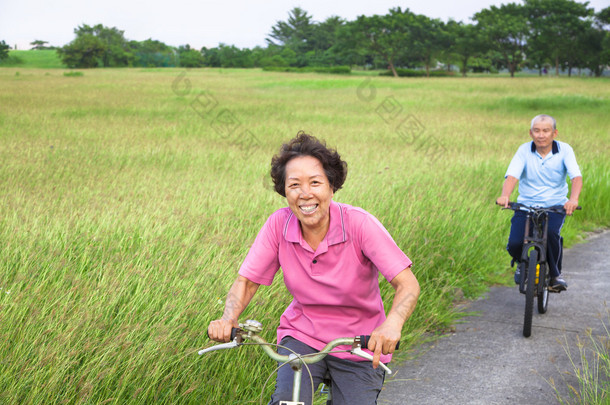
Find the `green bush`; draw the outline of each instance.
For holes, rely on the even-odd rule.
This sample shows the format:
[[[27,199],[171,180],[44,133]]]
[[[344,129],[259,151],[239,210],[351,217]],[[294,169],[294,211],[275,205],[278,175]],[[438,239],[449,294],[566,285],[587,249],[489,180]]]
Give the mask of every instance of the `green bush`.
[[[0,61],[0,67],[13,67],[23,65],[24,63],[23,59],[20,58],[16,56],[10,55],[8,57]]]

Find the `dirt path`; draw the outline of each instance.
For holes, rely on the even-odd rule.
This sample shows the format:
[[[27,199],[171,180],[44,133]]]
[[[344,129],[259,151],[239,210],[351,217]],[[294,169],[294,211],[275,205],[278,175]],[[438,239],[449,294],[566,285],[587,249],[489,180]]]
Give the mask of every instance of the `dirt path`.
[[[578,388],[578,382],[574,375],[574,368],[566,352],[568,346],[576,363],[581,364],[577,340],[588,340],[585,332],[589,327],[594,334],[606,336],[601,320],[609,323],[606,301],[610,296],[610,232],[592,235],[587,241],[564,252],[563,274],[570,287],[567,292],[550,295],[548,313],[539,316],[535,308],[531,338],[522,337],[524,296],[518,293],[517,287],[493,287],[485,297],[470,304],[467,310],[480,315],[469,317],[457,327],[455,332],[419,349],[416,358],[394,367],[394,377],[388,377],[379,400],[380,404],[553,404],[558,403],[555,391],[549,382],[554,381],[561,396],[568,399],[570,384]]]

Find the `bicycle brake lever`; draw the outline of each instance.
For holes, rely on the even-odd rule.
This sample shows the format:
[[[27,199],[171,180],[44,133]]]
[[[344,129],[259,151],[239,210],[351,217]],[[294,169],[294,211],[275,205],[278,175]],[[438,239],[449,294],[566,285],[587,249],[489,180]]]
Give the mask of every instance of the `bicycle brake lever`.
[[[199,356],[209,352],[218,350],[229,349],[239,346],[239,344],[235,339],[234,341],[227,343],[217,345],[198,351]]]
[[[373,355],[363,351],[360,347],[356,347],[351,350],[351,354],[357,355],[368,360],[373,360]],[[380,362],[379,361],[379,365],[391,376],[392,372],[384,363]]]

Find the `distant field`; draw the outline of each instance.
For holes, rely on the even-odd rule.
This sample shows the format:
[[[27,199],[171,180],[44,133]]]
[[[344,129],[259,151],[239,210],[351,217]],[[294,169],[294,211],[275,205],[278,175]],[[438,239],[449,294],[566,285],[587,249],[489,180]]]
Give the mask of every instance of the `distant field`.
[[[535,114],[548,113],[558,118],[560,138],[574,146],[586,182],[580,203],[585,209],[567,220],[564,230],[568,244],[576,242],[580,231],[610,226],[610,101],[609,82],[603,79],[507,78],[394,79],[381,77],[267,73],[256,70],[206,69],[86,69],[82,77],[65,77],[60,70],[0,68],[0,324],[0,404],[64,403],[221,404],[255,400],[274,365],[255,348],[218,352],[201,359],[195,351],[209,343],[204,333],[210,320],[221,315],[225,295],[253,239],[269,214],[286,203],[270,189],[269,161],[281,144],[303,129],[337,148],[350,167],[347,181],[334,200],[362,207],[377,216],[412,260],[423,291],[419,303],[403,334],[405,351],[427,332],[445,332],[459,316],[453,309],[454,298],[478,296],[491,283],[510,283],[511,277],[505,246],[510,214],[494,206],[510,158],[521,143],[528,141],[528,123]],[[271,287],[261,287],[243,319],[255,318],[266,324],[265,338],[273,340],[280,313],[290,301],[279,275]],[[382,280],[384,298],[388,306],[392,289]]]
[[[0,67],[40,68],[43,69],[56,68],[67,68],[61,61],[55,50],[10,50],[8,59],[0,62]]]

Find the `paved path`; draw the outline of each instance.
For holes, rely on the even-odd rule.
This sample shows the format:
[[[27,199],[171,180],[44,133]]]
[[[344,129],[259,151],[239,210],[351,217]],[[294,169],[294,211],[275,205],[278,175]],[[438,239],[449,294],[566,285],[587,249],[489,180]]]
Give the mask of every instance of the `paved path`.
[[[573,368],[564,348],[569,347],[575,361],[580,364],[579,350],[576,345],[577,339],[587,340],[586,329],[591,328],[594,334],[606,336],[601,319],[609,326],[608,307],[605,301],[610,298],[610,232],[592,235],[586,243],[579,244],[564,252],[564,277],[569,285],[569,291],[550,295],[548,312],[542,316],[534,309],[532,335],[529,339],[522,336],[523,317],[525,296],[518,293],[517,287],[496,287],[491,289],[487,296],[468,305],[468,310],[480,314],[466,318],[464,322],[456,325],[456,331],[420,348],[415,358],[400,365],[394,365],[394,378],[388,378],[379,400],[380,404],[545,404],[559,404],[554,390],[548,381],[555,381],[561,397],[568,398],[568,384],[578,387]]]

